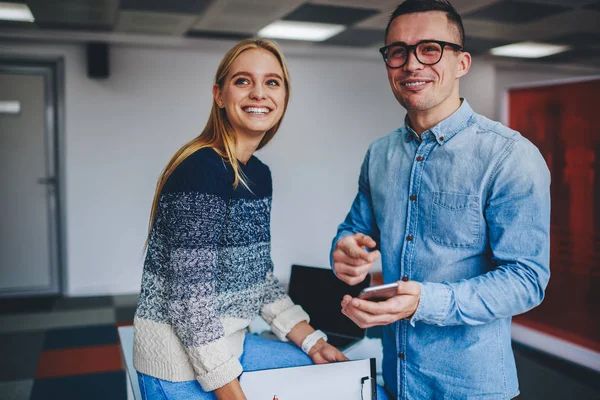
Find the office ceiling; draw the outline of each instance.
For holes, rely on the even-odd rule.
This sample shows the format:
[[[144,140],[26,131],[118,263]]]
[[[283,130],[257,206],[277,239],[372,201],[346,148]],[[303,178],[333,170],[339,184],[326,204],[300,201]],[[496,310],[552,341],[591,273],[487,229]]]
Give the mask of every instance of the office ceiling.
[[[124,34],[149,34],[191,38],[240,39],[254,36],[260,29],[274,21],[282,19],[287,20],[343,24],[348,28],[325,42],[303,44],[307,46],[338,46],[375,49],[383,44],[383,33],[389,16],[400,0],[133,0],[0,0],[28,4],[35,18],[35,24],[0,22],[0,29],[23,29],[29,32],[55,30],[81,32],[114,32]],[[467,36],[466,49],[475,55],[486,54],[490,48],[520,41],[537,41],[571,45],[570,51],[538,60],[542,62],[585,65],[600,67],[600,0],[454,0],[453,4],[463,17]]]

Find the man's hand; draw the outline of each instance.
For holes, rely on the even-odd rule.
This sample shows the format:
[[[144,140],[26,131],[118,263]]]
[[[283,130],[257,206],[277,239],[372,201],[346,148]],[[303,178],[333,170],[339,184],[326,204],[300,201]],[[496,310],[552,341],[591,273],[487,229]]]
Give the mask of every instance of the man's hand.
[[[308,354],[311,358],[315,364],[323,364],[332,362],[345,361],[349,359],[336,348],[326,342],[322,338],[313,345]]]
[[[348,295],[344,296],[341,304],[342,308],[342,313],[362,328],[366,328],[383,325],[387,325],[400,320],[411,317],[417,309],[420,299],[421,292],[420,285],[414,281],[403,282],[399,280],[398,285],[397,294],[386,301],[376,302],[354,298]]]
[[[363,281],[368,273],[373,264],[380,256],[380,252],[377,250],[369,252],[364,248],[376,248],[376,243],[371,237],[357,232],[356,234],[342,238],[337,242],[336,247],[332,255],[333,259],[333,267],[339,279],[350,285],[355,285]]]

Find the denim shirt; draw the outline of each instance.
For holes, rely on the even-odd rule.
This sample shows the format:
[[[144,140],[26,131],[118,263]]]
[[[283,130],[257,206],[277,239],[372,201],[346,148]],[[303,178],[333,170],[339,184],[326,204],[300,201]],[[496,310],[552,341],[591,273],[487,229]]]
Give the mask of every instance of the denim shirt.
[[[410,127],[405,126],[371,144],[361,168],[358,193],[348,214],[333,242],[332,253],[339,238],[359,232],[371,236],[379,245],[385,284],[407,278],[421,284],[421,299],[413,317],[383,327],[383,374],[386,388],[400,399],[510,399],[519,394],[518,383],[510,333],[511,317],[535,307],[542,301],[549,278],[550,176],[546,163],[536,147],[517,132],[473,112],[465,99],[459,109],[449,117],[423,133],[420,139]]]

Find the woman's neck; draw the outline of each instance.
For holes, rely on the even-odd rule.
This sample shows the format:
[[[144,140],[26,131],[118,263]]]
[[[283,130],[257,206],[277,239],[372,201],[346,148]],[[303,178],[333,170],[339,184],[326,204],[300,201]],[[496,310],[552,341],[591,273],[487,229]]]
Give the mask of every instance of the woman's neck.
[[[236,156],[237,160],[243,164],[246,164],[258,147],[264,135],[250,137],[243,135],[236,135]]]

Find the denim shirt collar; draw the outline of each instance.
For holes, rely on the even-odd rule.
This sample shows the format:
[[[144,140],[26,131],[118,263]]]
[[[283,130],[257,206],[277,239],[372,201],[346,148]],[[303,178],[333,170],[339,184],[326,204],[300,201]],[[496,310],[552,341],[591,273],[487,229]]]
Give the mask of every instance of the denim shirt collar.
[[[461,98],[461,106],[451,115],[428,130],[422,133],[421,137],[410,127],[409,123],[408,114],[405,118],[406,142],[410,142],[412,140],[423,141],[434,140],[440,145],[442,145],[448,141],[459,132],[467,127],[474,113],[466,99]]]

